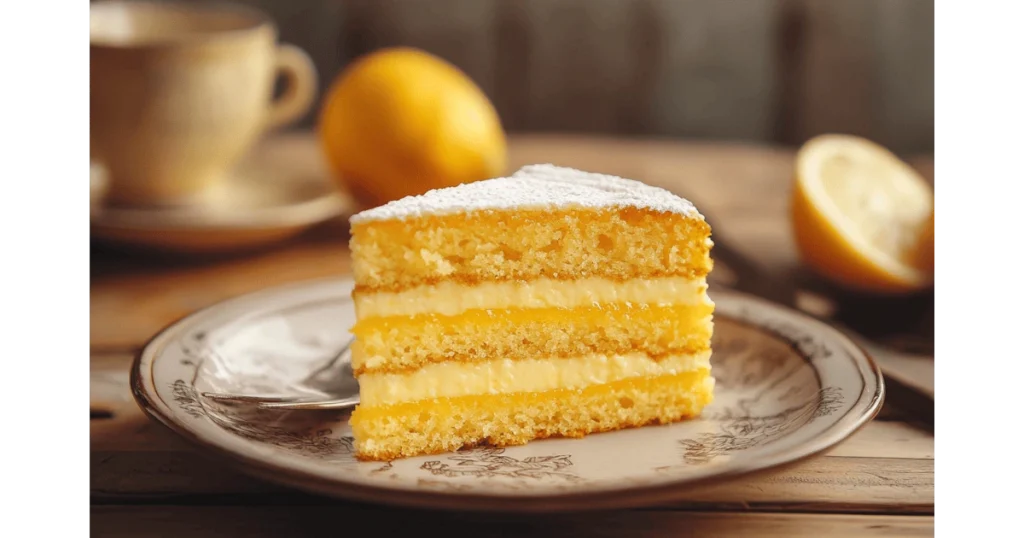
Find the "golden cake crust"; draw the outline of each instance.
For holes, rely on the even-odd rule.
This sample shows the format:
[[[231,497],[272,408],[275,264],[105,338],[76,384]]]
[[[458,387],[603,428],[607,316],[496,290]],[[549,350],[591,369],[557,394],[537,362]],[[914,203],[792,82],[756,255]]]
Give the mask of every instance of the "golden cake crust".
[[[704,277],[712,269],[710,228],[704,220],[682,214],[658,212],[639,208],[527,210],[505,211],[487,210],[464,214],[429,216],[409,220],[375,221],[352,225],[351,247],[357,294],[381,291],[399,291],[420,285],[451,281],[472,285],[487,281],[533,280],[542,277],[559,280],[573,280],[590,277],[600,277],[619,282],[631,279],[676,276],[695,278]]]

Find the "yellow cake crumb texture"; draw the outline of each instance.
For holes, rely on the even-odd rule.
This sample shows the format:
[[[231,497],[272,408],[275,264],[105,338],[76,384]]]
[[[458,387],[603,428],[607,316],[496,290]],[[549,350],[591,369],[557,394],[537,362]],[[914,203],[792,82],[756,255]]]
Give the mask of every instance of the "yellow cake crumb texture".
[[[480,444],[507,446],[553,436],[577,437],[598,432],[681,420],[699,415],[713,395],[710,355],[714,305],[707,294],[706,276],[712,268],[710,227],[689,201],[632,180],[544,165],[523,168],[511,177],[475,182],[400,200],[353,216],[351,247],[356,285],[354,292],[357,318],[351,364],[360,382],[361,402],[350,419],[359,458],[379,460],[442,452]]]
[[[569,309],[550,308],[540,309],[474,310],[455,316],[428,316],[373,318],[361,322],[353,329],[356,339],[353,345],[353,368],[357,374],[376,371],[403,371],[445,361],[472,362],[498,358],[571,357],[592,353],[618,353],[643,352],[655,359],[668,354],[702,351],[708,347],[712,330],[712,305],[657,306],[622,304],[607,304]]]
[[[631,279],[672,276],[701,277],[711,270],[712,263],[708,253],[710,229],[705,221],[687,216],[635,208],[616,209],[597,209],[490,211],[353,225],[351,247],[357,292],[388,290],[393,291],[450,280],[466,284],[515,280],[529,281],[544,277],[565,281],[597,276],[621,282]]]
[[[500,394],[446,398],[388,406],[356,409],[350,421],[356,441],[357,457],[364,460],[387,460],[452,451],[465,447],[484,444],[499,447],[525,444],[531,440],[552,437],[578,438],[588,434],[656,424],[667,424],[698,415],[702,409],[713,401],[714,378],[706,370],[684,374],[633,379],[593,386],[580,390],[556,390],[528,393]]]

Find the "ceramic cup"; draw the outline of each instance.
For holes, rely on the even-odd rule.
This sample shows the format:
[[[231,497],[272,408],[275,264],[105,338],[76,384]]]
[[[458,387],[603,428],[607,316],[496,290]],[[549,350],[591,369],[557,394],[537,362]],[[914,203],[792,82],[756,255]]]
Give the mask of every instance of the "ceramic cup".
[[[125,205],[161,205],[187,203],[225,178],[231,167],[263,132],[293,122],[307,112],[315,99],[317,74],[313,63],[299,47],[277,44],[277,26],[263,13],[244,6],[220,3],[131,2],[111,1],[90,4],[90,136],[92,157],[106,169],[108,202]],[[284,92],[275,100],[273,89],[278,75],[284,79]]]

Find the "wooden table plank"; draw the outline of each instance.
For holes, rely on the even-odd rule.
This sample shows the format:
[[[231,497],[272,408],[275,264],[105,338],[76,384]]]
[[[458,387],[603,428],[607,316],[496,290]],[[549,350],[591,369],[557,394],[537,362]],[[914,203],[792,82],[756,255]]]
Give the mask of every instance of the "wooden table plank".
[[[857,457],[906,458],[917,459],[934,459],[934,449],[935,439],[931,433],[903,422],[889,422],[876,420],[869,423],[842,443],[831,450],[828,454],[832,456]]]
[[[935,518],[928,516],[909,516],[729,513],[671,511],[633,511],[575,515],[540,515],[532,517],[397,510],[350,504],[327,506],[93,506],[91,516],[92,535],[110,537],[161,536],[198,538],[226,536],[245,536],[249,538],[293,536],[324,536],[354,530],[372,531],[373,536],[415,536],[434,529],[443,529],[445,536],[473,536],[479,538],[494,536],[564,537],[569,536],[628,536],[637,538],[669,535],[682,537],[697,536],[785,538],[814,537],[933,536]]]
[[[668,505],[672,507],[728,510],[934,514],[934,461],[929,459],[883,458],[821,456],[781,470],[748,477],[728,483],[688,491],[679,500]],[[114,452],[94,450],[91,455],[91,496],[94,503],[108,504],[158,501],[169,504],[188,502],[278,503],[290,498],[305,499],[308,495],[289,488],[253,479],[199,453],[187,451],[160,451]]]
[[[934,497],[934,439],[930,433],[900,422],[873,421],[826,455],[781,470],[695,491],[673,507],[736,510],[933,513]],[[128,387],[129,354],[96,355],[92,364],[92,397],[95,408],[109,412],[110,418],[91,420],[91,490],[94,503],[125,503],[158,500],[169,502],[223,501],[264,503],[305,496],[293,490],[254,479],[213,460],[160,425],[150,421],[132,401]]]

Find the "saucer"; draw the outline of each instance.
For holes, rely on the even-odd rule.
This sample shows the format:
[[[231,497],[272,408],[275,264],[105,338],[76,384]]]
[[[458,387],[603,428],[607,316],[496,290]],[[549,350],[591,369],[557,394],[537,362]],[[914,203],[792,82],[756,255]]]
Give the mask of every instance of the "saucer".
[[[93,161],[89,161],[89,218],[93,218],[102,206],[103,198],[106,194],[106,173],[102,166]]]
[[[183,253],[206,253],[242,250],[280,241],[298,234],[313,226],[342,216],[353,206],[350,198],[331,181],[326,165],[317,148],[302,137],[293,135],[278,135],[266,139],[245,156],[223,181],[210,188],[190,204],[162,207],[122,207],[104,203],[105,177],[101,166],[93,164],[91,176],[91,232],[93,238],[105,242]]]
[[[443,509],[529,512],[648,506],[692,496],[694,486],[734,479],[808,458],[838,444],[874,417],[882,405],[884,389],[880,371],[862,349],[834,329],[803,314],[748,295],[719,288],[708,292],[716,303],[712,366],[716,380],[715,399],[696,420],[589,435],[579,439],[546,439],[506,448],[482,448],[381,462],[357,461],[347,412],[255,410],[248,406],[235,407],[204,397],[206,391],[251,394],[279,392],[342,347],[355,320],[351,279],[330,279],[276,287],[211,306],[171,325],[152,339],[140,353],[132,369],[132,392],[145,413],[214,457],[256,477],[316,493],[354,500]]]

